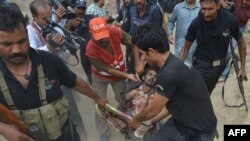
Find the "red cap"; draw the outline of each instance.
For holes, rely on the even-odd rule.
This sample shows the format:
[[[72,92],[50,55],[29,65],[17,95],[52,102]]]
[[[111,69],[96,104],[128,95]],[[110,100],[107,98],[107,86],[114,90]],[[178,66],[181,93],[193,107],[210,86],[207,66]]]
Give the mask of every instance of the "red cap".
[[[91,32],[93,37],[95,40],[99,40],[104,38],[108,38],[109,36],[109,31],[107,23],[105,19],[101,17],[97,17],[92,19],[91,19],[89,23],[90,32]]]

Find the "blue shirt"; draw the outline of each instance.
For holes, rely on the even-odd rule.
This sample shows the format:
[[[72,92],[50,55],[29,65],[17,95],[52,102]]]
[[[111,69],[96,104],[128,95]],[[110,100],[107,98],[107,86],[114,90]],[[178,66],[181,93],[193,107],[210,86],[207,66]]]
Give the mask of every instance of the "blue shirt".
[[[129,20],[130,26],[130,32],[128,32],[132,35],[136,32],[139,27],[140,26],[145,25],[143,24],[149,23],[157,25],[162,26],[163,21],[162,16],[162,14],[160,10],[159,6],[153,3],[148,3],[147,8],[144,14],[145,15],[139,16],[139,15],[137,11],[136,5],[133,5],[130,9],[130,16],[128,20]]]
[[[197,17],[200,9],[200,5],[197,1],[193,8],[190,9],[188,6],[186,1],[183,2],[178,4],[177,4],[174,9],[172,14],[169,19],[167,27],[167,34],[169,35],[173,34],[173,31],[176,23],[175,42],[174,44],[175,48],[175,53],[174,53],[178,58],[183,47],[185,42],[185,37],[188,28],[194,18]],[[193,63],[191,63],[193,51],[195,45],[193,44],[185,61],[185,62],[187,65],[191,65]]]

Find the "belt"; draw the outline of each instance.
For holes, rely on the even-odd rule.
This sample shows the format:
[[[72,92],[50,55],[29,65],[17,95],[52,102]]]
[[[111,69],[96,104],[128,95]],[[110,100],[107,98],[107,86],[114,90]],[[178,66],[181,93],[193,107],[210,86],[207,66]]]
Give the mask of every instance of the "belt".
[[[194,56],[193,55],[193,60],[197,62],[198,63],[207,64],[214,67],[219,66],[226,63],[226,58],[213,61],[205,60],[200,59]]]

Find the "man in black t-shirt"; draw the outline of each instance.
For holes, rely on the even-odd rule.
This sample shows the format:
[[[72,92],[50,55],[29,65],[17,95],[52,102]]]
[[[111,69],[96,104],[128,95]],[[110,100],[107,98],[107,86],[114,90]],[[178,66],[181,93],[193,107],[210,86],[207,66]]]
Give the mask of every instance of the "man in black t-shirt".
[[[79,136],[67,115],[69,107],[65,98],[61,98],[63,93],[60,88],[63,84],[67,87],[72,88],[94,100],[98,104],[103,107],[107,101],[99,96],[96,92],[95,93],[86,82],[69,70],[69,69],[61,59],[54,55],[48,52],[31,49],[28,40],[28,35],[25,24],[25,20],[20,10],[11,6],[0,7],[0,78],[0,103],[19,114],[20,118],[28,124],[37,125],[45,133],[50,140],[63,141],[80,141]],[[10,124],[0,121],[0,135],[2,135],[8,140],[16,140],[35,141],[17,129],[17,128]],[[55,125],[58,127],[53,127]]]
[[[245,69],[246,49],[246,44],[241,32],[239,30],[239,25],[236,18],[231,14],[220,7],[219,0],[201,0],[200,2],[201,6],[201,10],[199,14],[196,19],[194,19],[188,29],[186,36],[186,41],[180,55],[180,59],[184,60],[188,53],[193,41],[196,40],[197,42],[197,46],[193,57],[193,61],[192,65],[198,70],[205,81],[208,88],[210,94],[211,94],[216,85],[217,82],[221,74],[225,68],[227,63],[226,59],[226,55],[228,50],[230,39],[232,37],[237,41],[239,53],[240,57],[241,65],[238,76],[244,78],[246,75]]]
[[[140,27],[137,33],[132,38],[132,42],[139,47],[139,51],[141,54],[142,61],[145,61],[150,64],[156,66],[159,70],[157,77],[157,84],[153,100],[144,110],[133,118],[131,126],[136,127],[142,122],[151,118],[160,113],[162,108],[165,106],[170,114],[172,115],[171,119],[164,124],[159,130],[156,136],[153,140],[156,141],[181,141],[199,139],[202,141],[211,141],[215,138],[217,121],[213,109],[207,88],[203,80],[199,74],[195,69],[189,68],[169,51],[169,45],[167,39],[166,41],[167,36],[163,29],[153,25],[147,24]]]

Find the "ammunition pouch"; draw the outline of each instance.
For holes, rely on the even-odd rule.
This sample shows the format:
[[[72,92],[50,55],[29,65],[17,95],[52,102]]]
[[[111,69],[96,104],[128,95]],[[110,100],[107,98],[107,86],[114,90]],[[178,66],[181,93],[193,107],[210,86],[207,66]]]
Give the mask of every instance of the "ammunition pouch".
[[[16,116],[20,118],[26,123],[30,125],[34,125],[40,128],[47,136],[50,140],[55,140],[59,137],[61,136],[61,130],[63,126],[67,120],[69,116],[69,105],[68,101],[64,96],[63,98],[35,109],[25,110],[12,110],[12,111]]]

